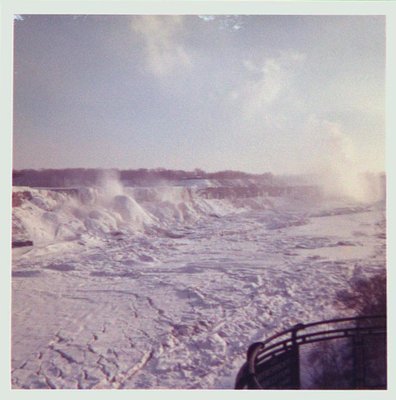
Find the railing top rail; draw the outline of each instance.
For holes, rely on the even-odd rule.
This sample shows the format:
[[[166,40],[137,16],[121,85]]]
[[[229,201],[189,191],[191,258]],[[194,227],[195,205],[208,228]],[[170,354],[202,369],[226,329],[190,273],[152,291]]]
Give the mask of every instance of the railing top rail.
[[[317,321],[310,323],[305,324],[301,323],[297,324],[290,328],[280,332],[276,333],[260,343],[264,346],[268,343],[273,341],[275,339],[284,335],[291,334],[295,333],[301,330],[315,326],[322,325],[337,323],[345,322],[360,321],[374,319],[386,319],[386,315],[374,315],[370,316],[353,317],[345,318],[341,318],[325,320]]]
[[[267,358],[274,354],[284,351],[292,347],[294,342],[295,343],[300,346],[320,341],[351,337],[366,330],[367,330],[369,335],[380,334],[384,333],[382,326],[372,326],[368,327],[360,327],[328,330],[324,331],[318,331],[297,336],[294,341],[292,337],[273,343],[266,346],[258,342],[255,348],[254,358],[257,360]],[[253,353],[249,356],[252,357]]]
[[[304,329],[310,327],[323,324],[336,323],[340,322],[357,321],[363,320],[378,319],[386,319],[386,315],[373,315],[371,316],[363,316],[355,317],[343,318],[333,319],[318,321],[306,324],[302,324],[304,325]]]

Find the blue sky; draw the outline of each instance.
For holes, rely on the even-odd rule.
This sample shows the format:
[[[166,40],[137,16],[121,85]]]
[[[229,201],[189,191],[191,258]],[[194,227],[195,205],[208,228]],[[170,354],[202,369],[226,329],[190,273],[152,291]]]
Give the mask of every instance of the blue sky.
[[[139,168],[203,169],[209,171],[229,169],[257,172],[289,173],[310,172],[328,163],[351,166],[357,170],[383,171],[385,167],[385,16],[108,16],[102,15],[82,16],[24,15],[14,20],[14,168],[64,168],[68,167]]]

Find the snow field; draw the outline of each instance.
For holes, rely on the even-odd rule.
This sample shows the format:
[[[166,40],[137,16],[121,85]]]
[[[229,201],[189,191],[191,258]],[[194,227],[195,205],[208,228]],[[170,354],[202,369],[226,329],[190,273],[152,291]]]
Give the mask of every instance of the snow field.
[[[36,245],[24,253],[14,254],[13,265],[12,346],[12,384],[14,388],[122,388],[230,389],[250,343],[267,337],[298,322],[305,322],[351,314],[336,303],[336,292],[347,288],[351,279],[385,271],[385,211],[380,205],[320,204],[305,206],[280,199],[257,198],[245,203],[240,199],[203,199],[196,196],[192,188],[125,189],[118,187],[114,190],[82,189],[76,197],[66,193],[30,189],[35,199],[14,209],[14,214]]]

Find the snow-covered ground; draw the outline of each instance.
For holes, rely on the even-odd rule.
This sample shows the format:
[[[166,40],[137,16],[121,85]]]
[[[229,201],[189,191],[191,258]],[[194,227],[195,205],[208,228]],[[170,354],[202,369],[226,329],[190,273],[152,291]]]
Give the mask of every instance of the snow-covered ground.
[[[369,204],[274,197],[205,199],[190,187],[124,188],[114,182],[101,188],[85,188],[55,191],[46,189],[14,188],[16,199],[13,214],[13,241],[33,240],[34,245],[13,248],[12,284],[12,388],[137,388],[232,389],[237,371],[243,363],[248,345],[296,323],[349,315],[336,301],[336,292],[348,288],[351,280],[386,271],[385,209],[383,203]]]

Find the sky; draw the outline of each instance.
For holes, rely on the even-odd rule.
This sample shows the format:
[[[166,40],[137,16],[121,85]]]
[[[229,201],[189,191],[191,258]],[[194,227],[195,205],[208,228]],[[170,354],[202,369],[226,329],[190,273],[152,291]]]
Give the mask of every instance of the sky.
[[[14,169],[33,168],[116,168],[120,169],[161,168],[214,171],[230,169],[256,173],[272,172],[276,174],[309,173],[322,168],[332,168],[379,172],[385,170],[385,16],[282,16],[260,15],[251,16],[219,15],[158,16],[154,15],[16,15],[14,19],[14,98],[13,165]]]

